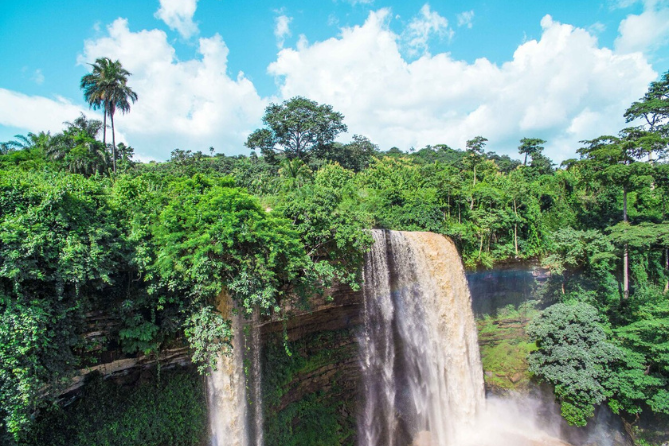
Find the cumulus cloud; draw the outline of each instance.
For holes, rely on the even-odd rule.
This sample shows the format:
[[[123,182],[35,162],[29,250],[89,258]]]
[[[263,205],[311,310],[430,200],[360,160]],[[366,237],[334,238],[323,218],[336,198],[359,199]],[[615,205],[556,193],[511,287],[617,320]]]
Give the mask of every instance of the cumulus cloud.
[[[490,139],[490,149],[514,154],[520,137],[540,137],[548,140],[547,153],[558,161],[573,156],[580,140],[615,132],[625,124],[622,115],[628,105],[642,95],[656,74],[641,53],[620,54],[598,46],[597,39],[586,30],[557,22],[549,16],[542,18],[542,38],[525,42],[517,48],[511,60],[498,66],[483,57],[471,63],[454,59],[448,54],[426,55],[412,62],[405,60],[400,51],[401,38],[389,29],[389,9],[371,12],[363,25],[343,29],[339,37],[280,51],[276,61],[270,65],[269,72],[279,80],[281,94],[285,99],[299,94],[333,106],[344,113],[350,132],[364,134],[386,149],[394,145],[404,149],[443,142],[454,147],[464,147],[466,140],[480,134]]]
[[[446,36],[450,39],[453,35],[453,31],[449,28],[447,19],[439,15],[436,11],[432,11],[429,4],[425,4],[421,9],[419,14],[413,18],[406,28],[403,34],[403,38],[408,48],[409,55],[424,54],[428,52],[428,43],[430,38],[435,35],[442,37]]]
[[[163,21],[173,30],[178,31],[181,36],[187,39],[198,33],[198,25],[192,21],[197,7],[198,0],[160,0],[160,8],[155,12],[155,17]]]
[[[615,42],[615,50],[622,53],[641,52],[647,52],[652,51],[668,43],[669,41],[669,3],[665,1],[648,0],[644,2],[644,11],[640,14],[630,14],[619,24],[619,35]]]
[[[465,11],[457,15],[457,23],[459,27],[466,26],[466,27],[471,29],[473,25],[474,10],[469,10],[471,11]]]
[[[282,14],[275,18],[275,25],[274,34],[276,38],[277,42],[277,46],[280,50],[284,46],[285,38],[291,35],[289,26],[292,18]]]
[[[265,103],[258,95],[253,85],[241,72],[234,78],[227,74],[228,48],[218,34],[208,38],[200,38],[198,44],[199,57],[189,60],[177,60],[175,50],[168,42],[167,35],[159,30],[130,31],[126,19],[118,19],[106,28],[108,35],[85,42],[83,54],[79,58],[79,63],[84,64],[103,56],[119,60],[132,74],[128,83],[140,97],[128,115],[120,115],[114,120],[140,155],[164,160],[174,148],[204,150],[211,146],[227,154],[248,153],[242,144],[250,132],[259,125]]]
[[[19,128],[31,132],[49,131],[55,133],[63,130],[65,121],[72,121],[82,112],[89,117],[100,118],[97,114],[90,112],[87,108],[83,108],[61,97],[52,99],[40,96],[31,96],[0,88],[0,101],[3,105],[0,109],[0,125]]]

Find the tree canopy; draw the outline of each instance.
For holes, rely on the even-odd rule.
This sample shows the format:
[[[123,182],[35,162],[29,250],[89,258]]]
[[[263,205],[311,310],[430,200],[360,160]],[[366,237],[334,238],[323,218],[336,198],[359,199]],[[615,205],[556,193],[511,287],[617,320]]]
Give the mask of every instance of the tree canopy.
[[[320,105],[316,102],[303,97],[298,96],[279,104],[271,104],[266,108],[263,121],[267,128],[255,130],[247,139],[246,146],[254,150],[258,150],[271,161],[275,159],[277,153],[289,159],[297,158],[307,161],[312,154],[328,150],[338,135],[347,131],[347,127],[343,122],[344,115],[333,110],[332,106],[325,104]]]

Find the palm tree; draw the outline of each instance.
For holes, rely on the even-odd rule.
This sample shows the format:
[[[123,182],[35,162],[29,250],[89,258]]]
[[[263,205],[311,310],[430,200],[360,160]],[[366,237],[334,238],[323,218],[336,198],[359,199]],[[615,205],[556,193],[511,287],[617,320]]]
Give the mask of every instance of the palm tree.
[[[97,172],[102,173],[107,170],[111,162],[109,154],[102,142],[98,141],[97,137],[102,127],[102,122],[98,120],[88,119],[82,114],[73,121],[64,123],[67,127],[63,132],[51,138],[51,143],[45,151],[46,155],[54,161],[61,162],[72,172],[87,175],[91,175]]]
[[[33,148],[37,148],[46,152],[51,144],[53,143],[53,138],[49,132],[43,132],[43,131],[37,134],[30,132],[26,135],[15,135],[15,140],[4,143],[8,149],[25,150],[29,150]]]
[[[108,58],[98,58],[92,66],[92,72],[82,77],[81,82],[81,87],[84,91],[84,96],[90,107],[94,109],[104,108],[103,141],[106,148],[106,117],[110,117],[112,132],[112,148],[113,170],[116,173],[116,151],[114,121],[114,114],[118,110],[126,114],[130,109],[130,102],[134,103],[139,96],[126,84],[131,73],[123,68],[119,60],[113,61]]]

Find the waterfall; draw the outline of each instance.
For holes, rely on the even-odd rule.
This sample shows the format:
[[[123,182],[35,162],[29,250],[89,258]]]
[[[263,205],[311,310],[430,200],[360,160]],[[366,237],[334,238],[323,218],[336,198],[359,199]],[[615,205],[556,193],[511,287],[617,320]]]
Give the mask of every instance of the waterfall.
[[[260,357],[261,349],[260,324],[260,314],[258,310],[254,311],[250,322],[239,314],[233,314],[231,308],[233,304],[229,297],[223,293],[219,297],[218,309],[224,317],[232,320],[234,334],[232,351],[226,354],[220,353],[216,369],[208,376],[208,406],[211,436],[211,446],[263,446],[263,424]],[[250,364],[249,374],[244,373],[245,363]]]
[[[483,379],[471,300],[460,257],[452,241],[440,235],[429,233],[416,233],[373,230],[374,245],[366,256],[364,271],[364,331],[360,337],[364,405],[359,418],[359,441],[362,446],[386,446],[405,445],[446,446],[456,444],[459,427],[470,423],[484,403]]]
[[[252,318],[252,323],[250,329],[250,345],[249,349],[251,366],[251,373],[249,385],[251,389],[251,397],[253,424],[253,433],[254,437],[253,446],[263,446],[263,419],[262,396],[261,344],[260,327],[260,314],[259,309],[255,309]]]
[[[242,356],[243,350],[242,334],[240,317],[236,315],[233,319],[233,327],[235,335],[233,339],[233,348],[230,354],[220,354],[218,359],[217,368],[208,378],[208,406],[211,436],[211,446],[248,446],[248,435],[246,429],[246,404],[245,381]]]

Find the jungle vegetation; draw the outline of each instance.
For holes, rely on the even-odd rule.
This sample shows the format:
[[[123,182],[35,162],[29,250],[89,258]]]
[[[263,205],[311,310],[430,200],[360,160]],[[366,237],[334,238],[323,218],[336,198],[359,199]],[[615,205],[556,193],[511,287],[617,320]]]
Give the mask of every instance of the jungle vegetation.
[[[541,299],[548,308],[533,321],[530,332],[539,349],[529,355],[534,376],[554,384],[566,420],[583,426],[597,405],[605,403],[632,422],[642,410],[669,414],[669,164],[665,161],[669,131],[669,71],[624,114],[630,126],[616,135],[603,135],[573,148],[579,157],[556,166],[543,152],[545,141],[530,136],[519,141],[519,161],[488,149],[495,143],[474,134],[463,150],[439,144],[405,152],[394,147],[384,151],[360,134],[347,143],[335,141],[347,129],[342,114],[301,96],[267,107],[262,127],[248,137],[249,157],[174,148],[167,162],[136,163],[131,146],[107,142],[105,122],[75,116],[60,134],[30,133],[0,145],[0,429],[9,441],[21,443],[31,431],[35,415],[50,408],[76,371],[94,362],[100,342],[85,337],[87,313],[101,309],[122,321],[112,336],[125,352],[154,355],[173,343],[188,342],[194,361],[205,373],[219,351],[230,347],[230,323],[216,309],[217,297],[225,290],[245,315],[259,309],[264,315],[281,315],[287,303],[307,306],[314,293],[324,293],[335,280],[359,287],[362,260],[372,241],[367,228],[438,232],[454,239],[468,268],[489,268],[498,262],[538,258],[553,273]],[[81,84],[88,102],[112,121],[115,111],[128,111],[137,96],[127,85],[128,73],[109,59],[98,60]]]

